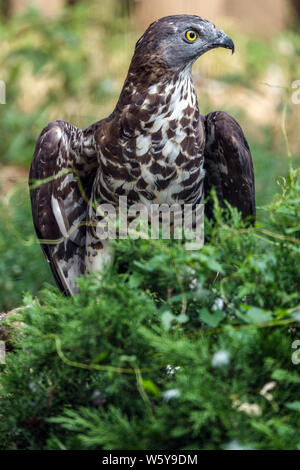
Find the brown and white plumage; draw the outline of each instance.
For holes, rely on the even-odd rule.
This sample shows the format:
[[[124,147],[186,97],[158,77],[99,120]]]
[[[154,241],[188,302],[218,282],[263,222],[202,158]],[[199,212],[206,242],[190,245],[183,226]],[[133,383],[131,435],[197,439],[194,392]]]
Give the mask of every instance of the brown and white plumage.
[[[224,201],[229,202],[232,206],[237,208],[244,218],[249,218],[249,221],[254,221],[256,211],[255,200],[255,192],[254,175],[251,152],[242,130],[236,120],[228,114],[222,111],[216,111],[202,117],[205,126],[206,142],[204,155],[206,172],[205,183],[205,193],[208,194],[212,188],[215,188],[220,205],[224,207]],[[206,215],[212,218],[212,203],[208,202],[206,206]]]
[[[207,192],[214,186],[221,203],[227,200],[241,212],[244,217],[255,217],[255,201],[253,167],[250,150],[239,124],[226,113],[219,111],[204,116],[200,114],[191,72],[194,61],[208,50],[218,47],[234,49],[233,41],[210,22],[196,16],[178,15],[160,19],[151,25],[138,42],[120,98],[112,114],[83,131],[62,121],[54,121],[43,130],[38,140],[30,172],[30,181],[42,181],[31,191],[32,209],[35,228],[58,285],[66,295],[77,293],[75,278],[87,271],[102,270],[104,265],[110,262],[111,256],[109,244],[98,237],[96,225],[102,217],[97,213],[96,204],[99,200],[117,205],[119,196],[127,196],[129,205],[138,202],[147,206],[151,204],[199,204]],[[197,37],[190,41],[188,31],[193,31]],[[211,216],[211,207],[207,205],[207,214]]]
[[[93,133],[83,131],[63,121],[54,121],[43,130],[38,140],[29,175],[30,185],[36,185],[35,189],[31,189],[31,197],[33,220],[37,235],[41,243],[42,248],[58,285],[65,294],[76,293],[76,286],[72,278],[77,277],[85,272],[84,260],[86,231],[87,205],[86,201],[90,198],[92,185],[98,165],[96,155]],[[79,179],[82,185],[77,184]],[[60,243],[55,242],[61,239]]]

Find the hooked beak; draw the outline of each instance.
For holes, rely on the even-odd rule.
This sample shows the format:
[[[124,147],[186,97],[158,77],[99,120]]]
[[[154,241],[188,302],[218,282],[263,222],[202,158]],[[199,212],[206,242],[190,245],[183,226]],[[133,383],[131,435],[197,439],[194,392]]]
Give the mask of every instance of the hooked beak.
[[[225,34],[223,30],[217,30],[217,36],[212,45],[211,48],[215,48],[222,47],[228,49],[229,49],[232,51],[232,55],[235,51],[235,47],[234,44],[232,40],[229,36]]]

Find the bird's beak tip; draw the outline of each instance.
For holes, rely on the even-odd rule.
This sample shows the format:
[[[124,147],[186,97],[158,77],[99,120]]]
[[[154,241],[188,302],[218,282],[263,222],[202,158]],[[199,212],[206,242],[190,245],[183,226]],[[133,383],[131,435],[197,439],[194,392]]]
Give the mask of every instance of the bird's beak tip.
[[[235,50],[235,46],[233,41],[229,36],[224,33],[224,31],[218,31],[218,35],[216,43],[216,46],[221,47],[232,50],[232,54],[234,54]]]

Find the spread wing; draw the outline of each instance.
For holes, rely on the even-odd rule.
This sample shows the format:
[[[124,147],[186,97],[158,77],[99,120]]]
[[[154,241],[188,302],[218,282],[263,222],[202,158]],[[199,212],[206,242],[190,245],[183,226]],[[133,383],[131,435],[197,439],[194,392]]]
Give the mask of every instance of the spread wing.
[[[44,128],[37,142],[30,171],[29,181],[31,192],[31,201],[34,226],[44,252],[59,288],[67,295],[76,294],[77,288],[74,279],[85,271],[84,263],[86,228],[85,224],[87,209],[97,165],[93,126],[84,131],[63,121],[53,121]]]
[[[214,186],[221,206],[224,206],[225,199],[233,206],[237,208],[244,218],[248,218],[254,223],[256,213],[255,198],[255,189],[253,165],[251,151],[241,128],[234,118],[222,111],[215,111],[203,117],[206,132],[205,161],[206,176],[204,185],[206,197]],[[206,206],[206,215],[211,218],[213,215],[212,201],[209,201]]]

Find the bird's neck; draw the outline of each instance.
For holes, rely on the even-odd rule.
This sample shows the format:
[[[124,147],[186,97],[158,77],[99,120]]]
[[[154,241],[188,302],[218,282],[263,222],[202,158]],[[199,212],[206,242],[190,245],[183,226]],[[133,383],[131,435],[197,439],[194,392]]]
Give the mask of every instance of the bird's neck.
[[[175,201],[189,201],[194,204],[202,193],[200,186],[204,176],[203,169],[204,131],[198,108],[196,94],[191,75],[188,70],[180,73],[168,80],[142,85],[137,81],[127,79],[117,107],[112,115],[102,122],[103,126],[99,135],[98,144],[101,168],[99,188],[99,197],[114,200],[115,194],[120,195],[126,194],[131,201],[139,201],[141,196],[150,201],[166,202],[171,204]],[[116,188],[113,193],[111,187]]]
[[[154,81],[152,76],[144,78],[144,82],[140,82],[140,77],[129,73],[115,111],[119,118],[120,125],[124,133],[125,137],[131,138],[140,133],[152,132],[159,129],[160,124],[167,121],[171,122],[176,121],[177,130],[181,127],[196,126],[199,119],[199,115],[196,91],[192,79],[191,68],[187,68],[179,72],[160,76],[160,80]]]

